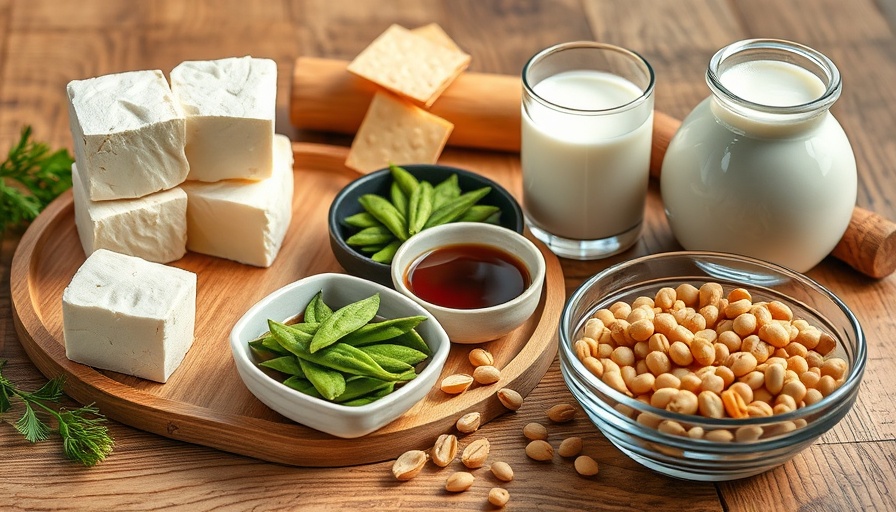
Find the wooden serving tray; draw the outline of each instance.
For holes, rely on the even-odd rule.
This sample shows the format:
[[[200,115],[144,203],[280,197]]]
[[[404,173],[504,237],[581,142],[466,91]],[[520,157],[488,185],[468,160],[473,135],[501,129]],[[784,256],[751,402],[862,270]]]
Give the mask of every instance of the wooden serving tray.
[[[295,187],[292,223],[276,262],[266,270],[192,252],[171,265],[195,272],[198,278],[195,342],[184,360],[165,385],[72,362],[65,355],[62,327],[61,295],[85,257],[75,229],[73,199],[70,190],[51,204],[31,225],[18,246],[11,268],[12,305],[16,331],[29,357],[47,378],[66,375],[65,392],[80,403],[95,403],[106,416],[134,427],[171,438],[279,463],[306,466],[343,466],[393,459],[407,449],[430,447],[438,434],[452,431],[456,419],[466,412],[479,411],[485,423],[506,411],[494,393],[505,386],[527,395],[540,381],[556,354],[559,317],[566,295],[560,262],[542,243],[533,240],[543,253],[547,264],[546,281],[540,306],[527,323],[509,335],[484,345],[494,354],[502,375],[500,382],[489,386],[475,386],[460,396],[448,396],[436,388],[406,414],[376,432],[357,439],[340,439],[292,422],[263,405],[246,389],[233,363],[228,338],[234,324],[250,306],[279,287],[311,274],[342,271],[329,248],[326,217],[330,203],[337,192],[357,175],[343,166],[346,148],[295,142]],[[514,191],[519,189],[518,160],[505,156],[492,161],[474,156],[479,165],[474,169]],[[453,345],[442,375],[472,372],[467,355],[474,345]]]

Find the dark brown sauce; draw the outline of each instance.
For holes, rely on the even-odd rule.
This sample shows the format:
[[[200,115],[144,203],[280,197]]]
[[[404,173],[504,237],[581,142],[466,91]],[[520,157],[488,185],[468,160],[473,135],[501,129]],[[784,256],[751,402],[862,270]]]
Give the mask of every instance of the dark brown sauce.
[[[497,248],[478,244],[459,244],[440,247],[421,256],[411,265],[405,276],[405,284],[417,297],[436,305],[458,309],[474,309],[490,307],[510,301],[524,292],[529,286],[531,279],[525,265],[516,257]]]

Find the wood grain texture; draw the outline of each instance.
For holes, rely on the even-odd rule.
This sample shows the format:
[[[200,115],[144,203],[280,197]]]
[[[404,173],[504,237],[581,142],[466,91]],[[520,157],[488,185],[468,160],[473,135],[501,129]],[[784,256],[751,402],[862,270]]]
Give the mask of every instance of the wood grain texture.
[[[350,59],[391,22],[414,26],[437,20],[473,57],[472,72],[517,74],[530,54],[552,43],[585,38],[621,44],[641,52],[653,65],[658,75],[657,108],[681,120],[708,92],[703,77],[708,59],[720,47],[744,37],[783,37],[816,46],[833,58],[845,75],[844,93],[833,110],[852,141],[860,168],[860,206],[896,219],[896,156],[894,100],[896,77],[896,20],[881,13],[878,4],[893,16],[892,0],[818,0],[811,2],[688,0],[658,2],[649,0],[523,1],[489,0],[403,0],[399,1],[305,0],[257,2],[80,0],[0,0],[0,152],[15,140],[23,123],[33,124],[40,137],[57,146],[71,146],[62,91],[69,79],[153,66],[165,69],[183,60],[234,53],[267,52],[276,58],[282,81],[298,56]],[[761,476],[721,485],[687,483],[661,477],[637,465],[614,448],[582,417],[567,425],[549,425],[552,443],[576,432],[586,439],[586,450],[601,463],[601,474],[589,480],[576,476],[564,459],[538,465],[523,456],[520,430],[527,421],[544,421],[543,411],[555,402],[572,400],[554,363],[519,412],[496,419],[476,433],[492,440],[493,454],[512,463],[517,477],[507,485],[513,510],[894,510],[896,443],[896,279],[867,280],[831,257],[808,274],[845,299],[861,321],[870,344],[868,366],[856,406],[839,425],[789,463]],[[33,445],[22,440],[3,416],[0,426],[0,508],[7,510],[440,510],[489,510],[484,493],[498,482],[479,469],[473,490],[453,496],[441,490],[447,472],[429,469],[412,482],[396,484],[386,463],[335,469],[293,468],[152,435],[112,421],[112,432],[119,441],[111,458],[89,471],[65,461],[55,440]],[[47,381],[27,356],[14,331],[10,309],[9,266],[22,231],[9,230],[0,245],[0,358],[10,360],[3,373],[31,390]],[[662,212],[656,187],[649,194],[644,233],[636,246],[626,253],[600,262],[561,261],[568,291],[608,265],[639,255],[677,248]],[[293,134],[287,115],[288,93],[281,81],[277,130]],[[296,140],[349,143],[349,138],[302,131]],[[480,152],[453,150],[445,158],[468,168]],[[500,156],[498,165],[512,166],[511,156]]]

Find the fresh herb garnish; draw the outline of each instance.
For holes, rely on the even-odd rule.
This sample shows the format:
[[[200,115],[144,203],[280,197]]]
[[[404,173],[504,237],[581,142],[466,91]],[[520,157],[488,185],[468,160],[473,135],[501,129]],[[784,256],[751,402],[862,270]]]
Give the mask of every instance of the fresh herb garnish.
[[[0,164],[0,233],[9,227],[33,220],[49,203],[72,185],[71,168],[73,160],[66,148],[52,152],[46,144],[31,140],[32,128],[26,125],[22,130],[19,142],[10,149],[7,159]]]
[[[58,432],[62,439],[64,453],[70,459],[91,467],[101,461],[112,451],[115,442],[103,424],[106,420],[93,405],[84,406],[74,410],[54,409],[47,403],[58,403],[63,395],[64,376],[61,375],[49,381],[38,390],[30,393],[22,390],[2,375],[2,369],[6,362],[0,359],[0,414],[8,412],[12,407],[12,399],[18,397],[24,405],[24,413],[13,425],[28,441],[33,443],[47,439],[54,430],[45,419],[49,417],[55,418]]]

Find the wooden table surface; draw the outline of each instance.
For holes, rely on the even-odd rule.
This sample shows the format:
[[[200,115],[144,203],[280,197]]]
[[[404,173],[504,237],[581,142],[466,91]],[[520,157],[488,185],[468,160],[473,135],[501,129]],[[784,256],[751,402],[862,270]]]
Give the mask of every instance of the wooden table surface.
[[[557,0],[553,1],[461,0],[392,1],[310,0],[224,1],[0,0],[0,152],[16,141],[22,125],[33,125],[37,139],[71,149],[64,85],[70,80],[135,69],[170,69],[181,61],[247,55],[276,59],[280,73],[277,130],[296,139],[348,143],[345,137],[298,132],[288,124],[288,89],[294,59],[302,55],[350,59],[392,22],[413,27],[436,21],[473,57],[472,71],[518,74],[528,56],[550,44],[569,40],[594,39],[630,47],[649,59],[657,72],[656,108],[680,118],[709,93],[703,79],[708,60],[719,47],[749,37],[777,37],[805,43],[830,56],[844,74],[844,93],[832,110],[852,140],[859,166],[859,205],[896,220],[896,86],[896,6],[890,0],[752,1]],[[556,360],[519,413],[505,415],[484,426],[479,433],[491,440],[493,457],[509,461],[517,477],[506,486],[514,510],[896,510],[896,363],[896,277],[874,281],[830,257],[808,273],[850,304],[865,329],[869,344],[869,361],[857,404],[841,423],[788,463],[754,478],[720,484],[681,482],[650,472],[616,450],[582,415],[573,423],[551,427],[551,441],[578,434],[602,469],[595,478],[580,478],[566,459],[540,465],[525,458],[521,429],[528,421],[546,421],[544,409],[558,402],[574,402],[562,381]],[[286,509],[291,510],[490,509],[485,496],[496,480],[482,471],[469,492],[448,495],[442,488],[446,474],[431,466],[414,480],[402,484],[392,479],[389,462],[344,468],[317,469],[283,466],[175,441],[111,422],[116,451],[104,462],[90,470],[64,460],[58,438],[32,446],[13,430],[9,416],[0,423],[0,510]],[[0,358],[9,360],[3,374],[28,389],[46,381],[29,360],[15,335],[10,304],[10,264],[22,231],[6,230],[0,252]],[[656,184],[652,186],[646,232],[635,248],[606,262],[562,262],[568,290],[611,263],[639,255],[677,249],[661,211]],[[474,161],[489,155],[453,152]]]

